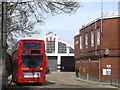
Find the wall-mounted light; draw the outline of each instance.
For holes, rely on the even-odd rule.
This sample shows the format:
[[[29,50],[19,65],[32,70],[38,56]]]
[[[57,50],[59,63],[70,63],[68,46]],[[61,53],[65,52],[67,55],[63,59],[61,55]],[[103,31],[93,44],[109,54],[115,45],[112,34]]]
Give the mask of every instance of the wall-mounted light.
[[[104,51],[104,55],[107,56],[110,54],[110,50],[107,48],[105,48]]]

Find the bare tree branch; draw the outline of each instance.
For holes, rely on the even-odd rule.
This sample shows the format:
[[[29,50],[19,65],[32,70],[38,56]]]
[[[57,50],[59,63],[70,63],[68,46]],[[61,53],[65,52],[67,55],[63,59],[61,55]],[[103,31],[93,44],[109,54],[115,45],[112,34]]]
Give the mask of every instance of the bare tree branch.
[[[49,16],[52,15],[64,14],[65,13],[72,14],[76,12],[76,11],[80,6],[80,2],[76,2],[75,0],[59,0],[56,2],[51,1],[53,0],[35,0],[27,2],[24,2],[21,0],[22,1],[16,4],[12,3],[8,3],[8,8],[9,6],[8,11],[9,9],[8,14],[11,14],[11,11],[14,4],[14,7],[16,7],[14,10],[12,15],[9,15],[8,20],[8,40],[9,46],[11,41],[13,47],[15,43],[14,41],[17,41],[12,39],[15,39],[15,37],[22,36],[30,36],[34,34],[36,34],[37,31],[34,31],[34,28],[35,24],[40,23],[38,24],[43,24],[45,19]]]

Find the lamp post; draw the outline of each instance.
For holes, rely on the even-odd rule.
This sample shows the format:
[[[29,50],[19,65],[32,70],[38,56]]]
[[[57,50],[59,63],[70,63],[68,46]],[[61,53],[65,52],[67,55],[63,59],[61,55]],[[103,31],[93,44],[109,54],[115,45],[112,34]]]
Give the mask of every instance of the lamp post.
[[[2,23],[1,25],[2,17],[1,18],[2,13],[2,2],[0,2],[0,86],[0,90],[2,89],[2,77],[1,79],[2,75],[2,72],[1,74],[2,70],[2,54],[1,53],[2,53],[1,40],[1,33],[2,25],[1,27]]]
[[[101,1],[101,33],[103,33],[103,4],[102,0]]]
[[[101,1],[101,24],[100,29],[101,27],[100,34],[100,46],[101,44],[101,36],[103,36],[103,4],[102,0]],[[99,57],[99,82],[101,82],[101,60],[99,55],[98,59]]]
[[[7,56],[6,58],[7,52],[6,53],[7,46],[6,41],[7,27],[7,2],[3,2],[1,3],[2,5],[2,13],[1,17],[2,15],[1,22],[1,54],[2,68],[2,90],[6,90],[7,86],[7,82],[8,84],[7,79],[7,75],[6,64],[6,60]]]

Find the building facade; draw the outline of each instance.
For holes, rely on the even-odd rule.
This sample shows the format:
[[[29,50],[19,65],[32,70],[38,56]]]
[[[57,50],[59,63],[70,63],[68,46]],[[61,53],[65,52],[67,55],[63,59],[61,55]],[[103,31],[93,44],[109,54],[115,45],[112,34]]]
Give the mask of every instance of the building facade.
[[[79,70],[79,76],[82,78],[89,80],[93,80],[103,82],[109,82],[114,83],[117,85],[119,85],[120,83],[120,72],[118,68],[119,68],[120,62],[120,43],[119,45],[120,37],[120,17],[109,17],[111,18],[98,19],[92,22],[87,25],[82,27],[79,32],[79,34],[74,37],[75,56],[75,66],[76,70]]]
[[[50,71],[74,71],[75,67],[74,52],[74,47],[71,45],[63,41],[58,39],[58,35],[52,32],[49,32],[45,34],[44,37],[45,44],[46,48],[46,51],[48,58],[49,67]]]

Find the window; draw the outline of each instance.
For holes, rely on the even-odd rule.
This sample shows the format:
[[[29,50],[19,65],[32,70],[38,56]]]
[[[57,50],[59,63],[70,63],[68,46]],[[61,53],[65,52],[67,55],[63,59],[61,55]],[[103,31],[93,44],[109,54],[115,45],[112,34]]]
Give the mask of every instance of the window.
[[[36,43],[32,42],[34,43],[26,42],[25,42],[23,47],[26,49],[33,49],[34,48],[38,49],[42,46],[41,45],[40,43]]]
[[[59,42],[58,43],[58,53],[66,53],[67,52],[66,49],[66,44]]]
[[[80,49],[82,49],[82,36],[80,36]]]
[[[47,41],[46,46],[47,44],[47,53],[55,53],[55,42],[53,41]]]
[[[86,33],[85,36],[85,46],[87,49],[88,45],[88,33]]]
[[[74,49],[70,47],[69,48],[69,53],[74,53]]]
[[[28,55],[30,56],[22,56],[22,65],[23,63],[26,67],[30,68],[34,68],[38,67],[41,63],[43,59],[43,56],[34,56]]]
[[[97,45],[100,45],[100,28],[98,28],[97,31]]]
[[[94,31],[92,29],[91,34],[91,46],[94,46]]]
[[[79,43],[77,39],[75,42],[75,44],[78,44]]]

